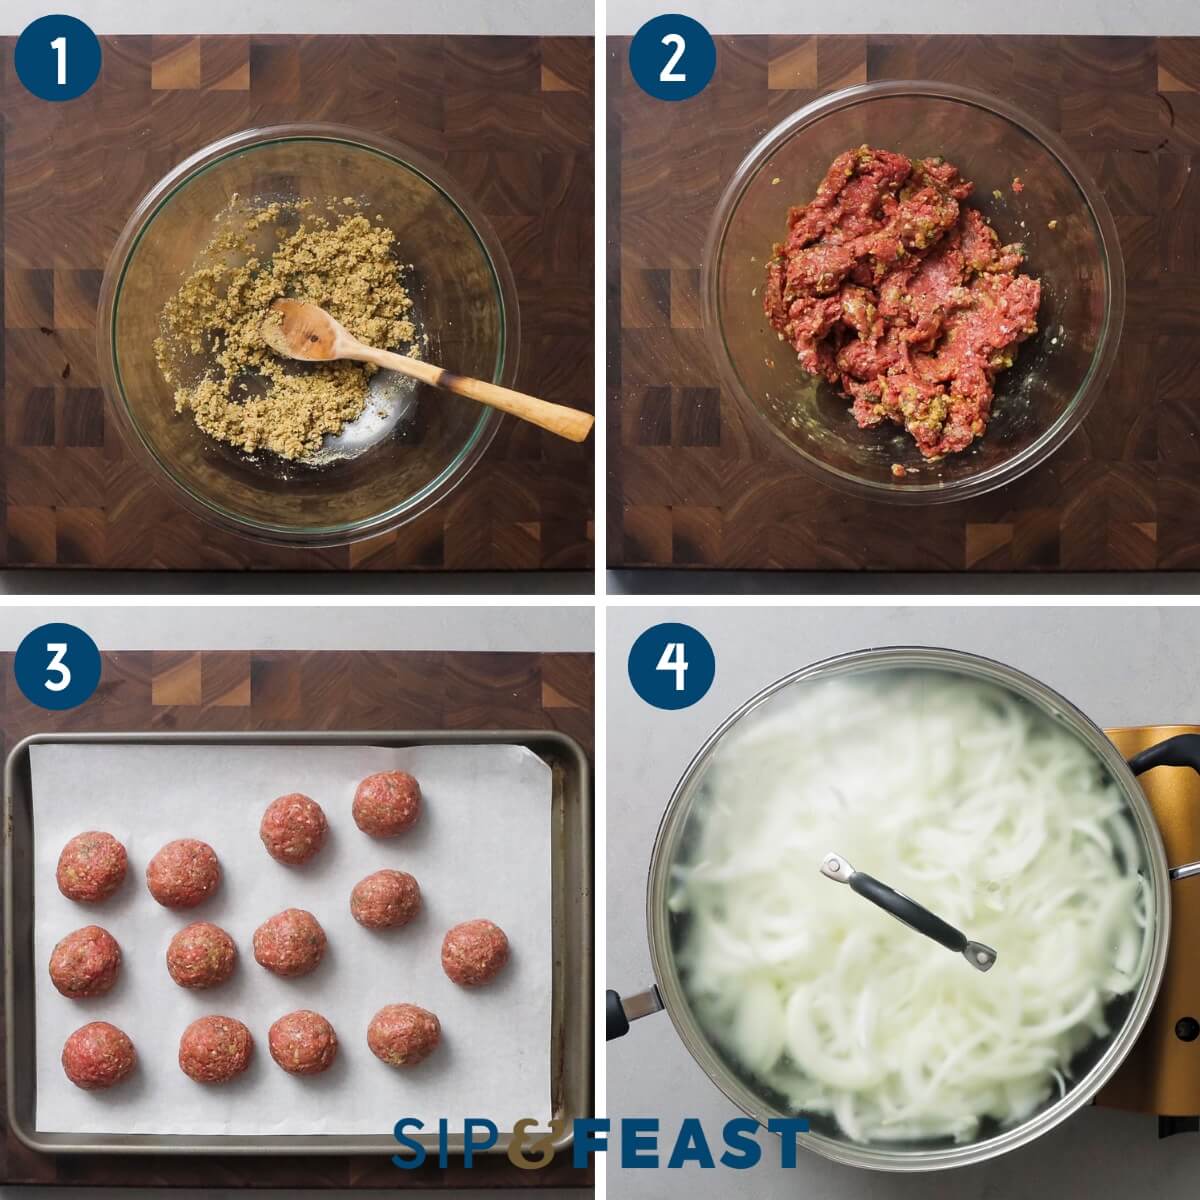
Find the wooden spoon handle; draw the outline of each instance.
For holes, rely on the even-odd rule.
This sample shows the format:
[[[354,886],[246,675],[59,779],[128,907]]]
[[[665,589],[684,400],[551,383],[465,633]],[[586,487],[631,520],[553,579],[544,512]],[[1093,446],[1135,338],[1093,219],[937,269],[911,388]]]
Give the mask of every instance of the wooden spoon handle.
[[[575,442],[584,442],[592,428],[595,419],[591,414],[547,401],[484,381],[454,374],[438,366],[413,358],[359,344],[351,356],[403,374],[505,412]]]

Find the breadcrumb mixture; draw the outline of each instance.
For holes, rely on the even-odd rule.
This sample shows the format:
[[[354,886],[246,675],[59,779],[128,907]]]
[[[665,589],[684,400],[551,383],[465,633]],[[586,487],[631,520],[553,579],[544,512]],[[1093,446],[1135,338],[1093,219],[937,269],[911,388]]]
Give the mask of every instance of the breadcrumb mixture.
[[[410,299],[400,279],[392,231],[358,211],[352,197],[326,204],[322,213],[308,200],[249,206],[235,197],[217,218],[218,230],[199,256],[177,293],[166,302],[155,350],[158,366],[175,391],[176,412],[190,412],[199,427],[211,436],[250,453],[264,449],[291,460],[317,451],[326,435],[335,435],[363,412],[374,365],[343,361],[307,365],[282,358],[267,346],[260,335],[272,302],[284,296],[323,307],[361,342],[419,357]]]

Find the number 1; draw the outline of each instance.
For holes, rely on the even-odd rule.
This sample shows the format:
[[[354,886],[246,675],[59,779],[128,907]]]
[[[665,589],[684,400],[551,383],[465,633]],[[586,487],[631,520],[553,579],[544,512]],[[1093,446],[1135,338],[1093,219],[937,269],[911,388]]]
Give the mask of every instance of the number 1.
[[[57,54],[57,86],[66,86],[67,82],[66,52],[67,44],[65,36],[60,36],[49,43],[51,47]]]
[[[655,669],[662,671],[673,671],[675,675],[675,691],[680,692],[684,691],[685,685],[685,675],[689,665],[684,658],[684,643],[677,642],[666,645]]]
[[[670,83],[687,83],[686,74],[674,70],[685,51],[685,40],[679,33],[671,33],[661,38],[661,43],[665,46],[673,46],[674,50],[661,71],[659,78],[661,82]],[[676,690],[682,690],[681,686]]]
[[[59,676],[58,680],[53,682],[47,678],[44,687],[53,692],[60,692],[67,688],[71,681],[71,673],[69,669],[63,662],[68,646],[64,643],[48,643],[46,649],[53,656],[46,668],[47,672],[56,672]]]

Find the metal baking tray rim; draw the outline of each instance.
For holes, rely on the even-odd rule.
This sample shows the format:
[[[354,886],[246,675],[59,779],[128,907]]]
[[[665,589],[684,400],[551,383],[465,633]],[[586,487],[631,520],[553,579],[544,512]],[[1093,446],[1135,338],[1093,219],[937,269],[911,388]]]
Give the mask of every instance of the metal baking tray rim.
[[[5,1104],[7,1125],[26,1148],[41,1154],[111,1154],[316,1156],[392,1155],[399,1148],[391,1135],[144,1135],[38,1133],[23,1118],[17,1072],[15,947],[14,840],[17,778],[31,746],[39,743],[288,744],[359,745],[400,747],[440,744],[519,744],[537,752],[552,768],[552,913],[553,979],[551,1081],[554,1120],[562,1120],[562,1132],[549,1143],[557,1154],[573,1143],[573,1119],[590,1114],[592,1101],[593,975],[594,892],[591,775],[587,754],[574,738],[555,730],[309,731],[262,731],[39,733],[24,737],[8,754],[4,768],[4,888]],[[504,1130],[487,1154],[507,1154],[513,1132]],[[409,1135],[428,1150],[438,1150],[436,1133]],[[449,1134],[446,1148],[451,1155],[463,1153],[463,1135]],[[574,796],[567,795],[568,772],[578,786]]]

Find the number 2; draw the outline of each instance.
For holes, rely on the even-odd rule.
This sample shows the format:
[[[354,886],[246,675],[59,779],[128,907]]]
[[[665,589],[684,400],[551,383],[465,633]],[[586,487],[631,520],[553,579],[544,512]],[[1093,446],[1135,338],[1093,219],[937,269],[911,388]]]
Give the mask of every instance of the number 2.
[[[684,644],[680,642],[674,642],[666,645],[656,667],[660,671],[673,671],[675,675],[674,691],[681,692],[685,689],[685,675],[689,665],[684,658]]]
[[[664,46],[674,46],[674,51],[665,64],[659,76],[660,81],[666,83],[686,83],[687,79],[686,74],[674,70],[685,52],[685,40],[679,33],[669,33],[660,40]],[[682,690],[681,683],[676,690]]]
[[[51,47],[57,54],[57,86],[63,86],[67,85],[67,75],[66,56],[67,44],[65,36],[60,36],[49,43]]]
[[[66,689],[71,681],[71,673],[68,667],[64,664],[63,660],[68,648],[66,643],[48,643],[46,648],[52,657],[46,669],[48,673],[55,671],[58,675],[58,681],[47,679],[44,686],[52,692],[60,692]]]

